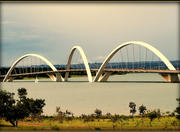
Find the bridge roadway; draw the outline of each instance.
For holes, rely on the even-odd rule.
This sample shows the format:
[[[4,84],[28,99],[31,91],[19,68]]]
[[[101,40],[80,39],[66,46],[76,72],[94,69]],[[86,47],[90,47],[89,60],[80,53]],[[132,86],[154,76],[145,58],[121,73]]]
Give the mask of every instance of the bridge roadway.
[[[180,74],[180,70],[162,70],[146,69],[104,69],[104,72],[110,72],[114,73],[112,72],[125,73],[153,73],[168,74]],[[49,71],[36,72],[28,73],[14,74],[10,74],[10,77],[24,76],[31,75],[48,74],[58,73],[73,72],[86,72],[86,69],[71,69],[69,70],[65,70]],[[90,69],[92,73],[94,71],[96,72],[100,69]],[[0,75],[0,78],[4,78],[6,76],[4,75]]]

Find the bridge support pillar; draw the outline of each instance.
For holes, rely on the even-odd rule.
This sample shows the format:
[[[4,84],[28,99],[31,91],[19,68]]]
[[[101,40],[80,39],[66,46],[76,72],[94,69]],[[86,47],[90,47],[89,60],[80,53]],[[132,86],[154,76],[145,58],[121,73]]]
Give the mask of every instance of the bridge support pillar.
[[[105,74],[104,75],[100,77],[98,81],[101,82],[107,81],[107,80],[112,73],[113,72],[105,72]]]
[[[55,76],[51,73],[47,75],[51,78],[51,80],[58,82],[61,82],[62,80],[60,73],[55,73],[56,76]]]
[[[70,72],[66,72],[65,75],[64,81],[67,82],[68,81],[69,73]]]
[[[180,81],[177,73],[161,73],[160,75],[168,82],[179,82]]]
[[[56,73],[56,82],[62,82],[61,74],[60,73]]]
[[[56,77],[51,73],[47,75],[49,76],[51,80],[56,81]]]
[[[9,77],[7,80],[7,82],[13,82],[13,77]]]

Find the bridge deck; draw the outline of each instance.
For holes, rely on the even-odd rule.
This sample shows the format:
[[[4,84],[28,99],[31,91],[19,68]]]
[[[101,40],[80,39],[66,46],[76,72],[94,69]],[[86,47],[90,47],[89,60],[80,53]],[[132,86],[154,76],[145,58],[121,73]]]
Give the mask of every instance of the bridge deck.
[[[180,70],[161,70],[145,69],[104,69],[104,72],[111,72],[126,73],[157,73],[172,74],[180,74]],[[63,70],[51,71],[35,72],[29,73],[13,74],[9,75],[12,77],[21,76],[33,75],[44,74],[57,73],[72,72],[86,72],[86,70],[84,69],[72,69],[68,70]],[[91,69],[91,72],[95,71],[96,72],[99,70],[97,69]],[[4,78],[6,76],[4,75],[0,75],[0,78]]]

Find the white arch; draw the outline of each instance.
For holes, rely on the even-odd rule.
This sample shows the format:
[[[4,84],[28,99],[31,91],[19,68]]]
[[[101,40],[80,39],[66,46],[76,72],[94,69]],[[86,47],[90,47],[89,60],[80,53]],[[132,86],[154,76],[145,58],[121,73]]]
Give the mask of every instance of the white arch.
[[[10,75],[12,71],[18,63],[22,60],[27,57],[32,56],[39,58],[45,62],[46,64],[50,66],[50,67],[53,71],[57,71],[57,70],[51,62],[42,56],[41,56],[37,54],[24,54],[26,55],[22,56],[15,61],[12,65],[5,77],[3,81],[4,82],[6,82]],[[63,80],[62,76],[61,78],[61,82]],[[53,76],[53,78],[57,79],[56,78],[56,77]]]
[[[112,51],[106,58],[98,71],[93,81],[93,82],[97,82],[99,79],[104,69],[104,68],[110,60],[119,50],[128,45],[135,44],[135,45],[139,45],[145,47],[150,50],[160,58],[165,64],[168,68],[170,70],[177,70],[174,67],[164,55],[158,50],[149,44],[141,41],[129,41],[121,44]]]
[[[88,77],[89,82],[92,82],[92,77],[88,62],[85,54],[83,50],[80,46],[74,46],[71,50],[68,60],[66,68],[66,70],[70,70],[70,66],[72,58],[73,55],[75,50],[77,49],[80,53],[84,63]],[[65,77],[65,79],[63,80],[67,81],[68,80],[69,72],[66,72]]]

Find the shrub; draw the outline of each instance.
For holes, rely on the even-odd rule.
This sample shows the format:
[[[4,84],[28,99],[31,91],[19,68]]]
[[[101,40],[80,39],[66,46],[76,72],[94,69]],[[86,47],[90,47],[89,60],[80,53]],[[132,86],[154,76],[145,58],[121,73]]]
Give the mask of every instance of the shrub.
[[[55,125],[50,128],[53,130],[60,130],[59,126]]]

